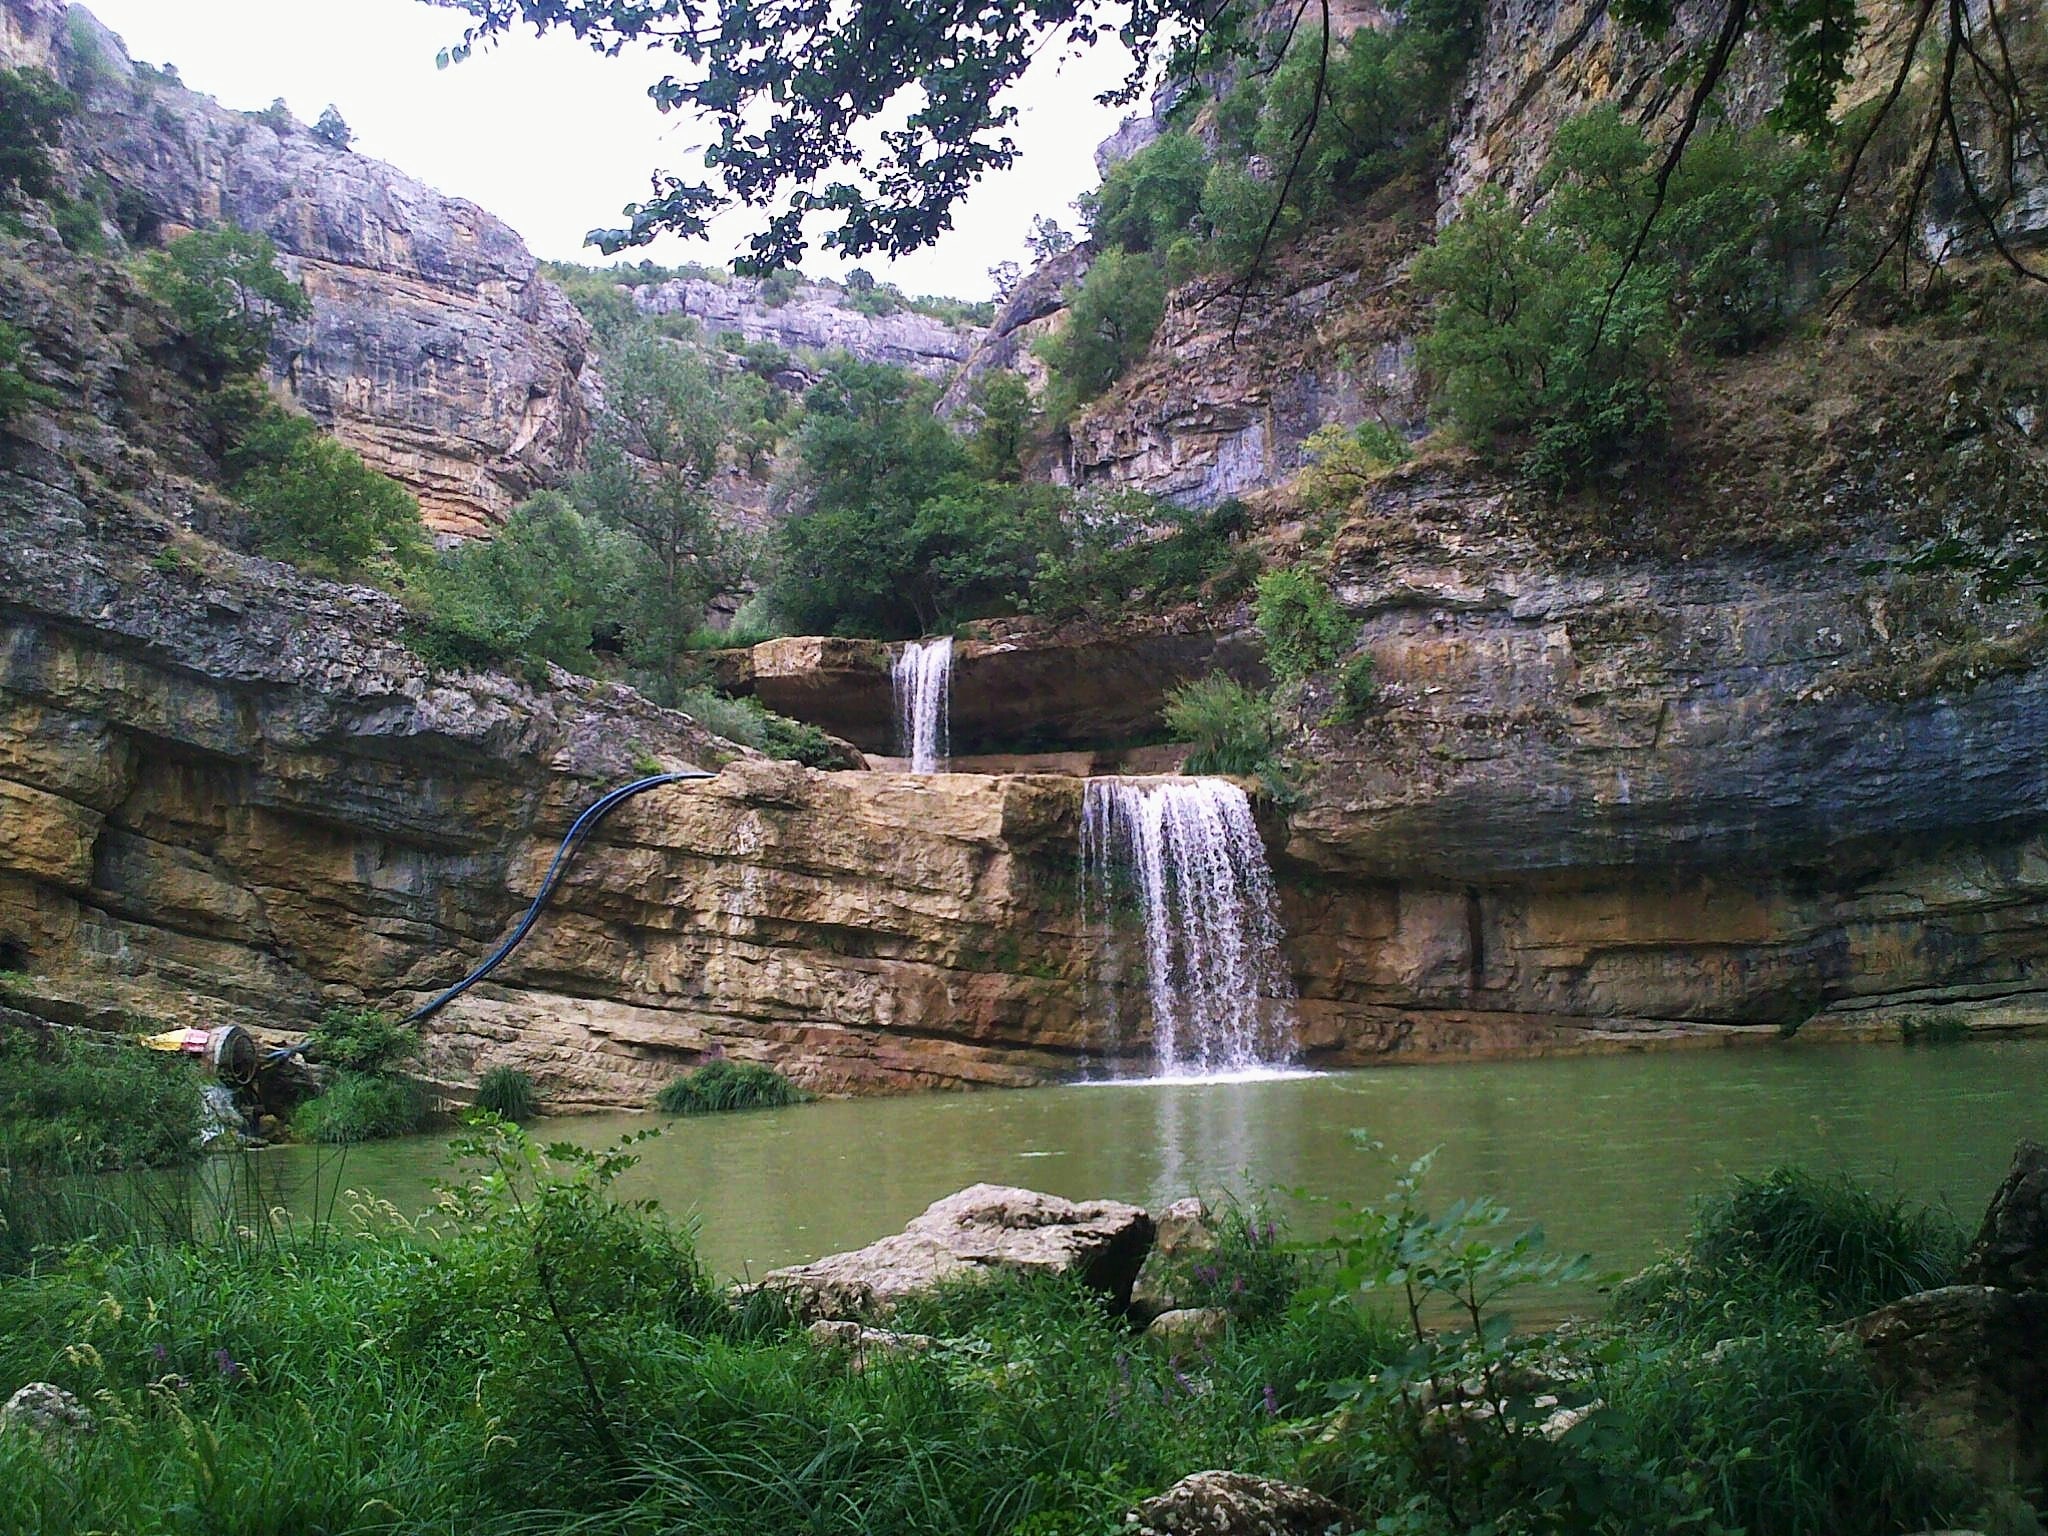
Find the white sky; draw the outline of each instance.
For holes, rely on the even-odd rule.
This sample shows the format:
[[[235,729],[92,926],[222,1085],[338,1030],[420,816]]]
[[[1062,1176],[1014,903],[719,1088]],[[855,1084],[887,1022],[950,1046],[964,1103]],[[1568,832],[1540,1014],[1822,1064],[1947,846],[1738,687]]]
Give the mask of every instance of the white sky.
[[[565,36],[525,37],[446,70],[436,70],[435,53],[458,38],[462,15],[411,0],[87,0],[89,7],[142,61],[176,64],[186,84],[236,109],[259,109],[280,95],[309,124],[332,101],[354,129],[357,151],[383,159],[446,193],[471,199],[505,220],[543,257],[603,264],[608,258],[581,243],[587,230],[622,223],[618,210],[646,194],[649,173],[660,166],[687,175],[698,169],[691,151],[711,137],[694,120],[658,113],[644,95],[669,55],[631,54],[605,60]],[[934,246],[892,264],[871,257],[860,264],[911,291],[988,298],[987,268],[1000,260],[1023,260],[1023,238],[1033,214],[1044,212],[1073,228],[1072,198],[1095,183],[1092,150],[1116,125],[1120,112],[1097,105],[1093,95],[1120,79],[1126,57],[1111,43],[1063,67],[1046,57],[1019,86],[1021,163],[981,184],[955,214],[955,228]],[[621,259],[725,261],[742,248],[751,227],[744,212],[725,221],[711,241],[664,240]],[[804,265],[812,274],[835,275],[848,264],[822,255],[814,243]]]

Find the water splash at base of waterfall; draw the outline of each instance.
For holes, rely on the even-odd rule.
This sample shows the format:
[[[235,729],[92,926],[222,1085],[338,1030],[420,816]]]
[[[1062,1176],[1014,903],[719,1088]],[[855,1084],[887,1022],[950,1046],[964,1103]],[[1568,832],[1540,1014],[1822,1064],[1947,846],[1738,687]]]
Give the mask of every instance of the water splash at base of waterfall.
[[[1294,1053],[1293,989],[1280,949],[1282,936],[1273,882],[1247,795],[1235,785],[1219,779],[1146,780],[1105,778],[1089,780],[1084,791],[1082,854],[1085,912],[1111,936],[1103,948],[1112,967],[1118,960],[1114,936],[1118,912],[1135,904],[1143,924],[1145,969],[1157,1079],[1172,1080],[1263,1074],[1286,1068]]]
[[[913,773],[942,772],[950,749],[950,682],[953,642],[950,636],[926,642],[909,642],[892,664],[892,684],[896,713],[899,754],[910,759]]]

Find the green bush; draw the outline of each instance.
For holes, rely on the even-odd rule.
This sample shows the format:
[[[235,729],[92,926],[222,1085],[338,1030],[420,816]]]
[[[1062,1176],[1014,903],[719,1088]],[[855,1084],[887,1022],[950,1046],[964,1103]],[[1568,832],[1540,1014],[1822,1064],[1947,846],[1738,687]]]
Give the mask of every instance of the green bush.
[[[1769,1316],[1786,1305],[1828,1324],[1842,1322],[1912,1293],[1952,1283],[1965,1247],[1966,1234],[1947,1211],[1913,1206],[1895,1196],[1883,1196],[1843,1177],[1824,1177],[1783,1167],[1757,1178],[1736,1178],[1725,1192],[1702,1201],[1681,1249],[1624,1285],[1615,1298],[1618,1315],[1637,1324],[1714,1340],[1742,1330],[1750,1316]]]
[[[329,1010],[309,1034],[308,1045],[313,1060],[337,1068],[371,1074],[392,1072],[418,1058],[423,1046],[417,1029],[373,1008],[338,1008]]]
[[[1038,343],[1036,349],[1049,370],[1048,411],[1058,421],[1105,391],[1146,353],[1164,312],[1166,292],[1165,270],[1161,259],[1149,253],[1108,250],[1098,255],[1077,288],[1069,295],[1061,326]]]
[[[1303,444],[1311,462],[1298,479],[1299,488],[1308,504],[1320,508],[1343,507],[1353,502],[1365,489],[1408,458],[1410,449],[1400,433],[1383,423],[1368,419],[1349,429],[1334,424],[1317,429]]]
[[[666,1085],[657,1095],[656,1106],[665,1113],[683,1115],[783,1106],[804,1102],[807,1096],[779,1072],[761,1064],[720,1059],[708,1063]]]
[[[476,1107],[511,1121],[522,1121],[531,1118],[539,1112],[539,1099],[532,1077],[521,1069],[506,1066],[495,1066],[483,1073],[479,1081],[475,1102]]]
[[[1195,599],[1205,586],[1216,587],[1250,551],[1240,544],[1248,520],[1243,504],[1232,499],[1196,512],[1157,502],[1138,493],[1124,492],[1078,505],[1062,524],[1059,545],[1041,556],[1030,594],[1030,611],[1051,616],[1115,617],[1135,602],[1158,607]]]
[[[1379,689],[1375,660],[1370,652],[1361,651],[1347,660],[1339,672],[1337,684],[1337,700],[1334,716],[1340,722],[1355,722],[1369,714],[1379,701]]]
[[[762,752],[773,758],[796,761],[813,768],[836,768],[849,766],[845,752],[820,728],[782,716],[751,698],[731,699],[707,687],[693,687],[678,694],[673,705],[715,735]]]
[[[1652,205],[1658,156],[1641,129],[1604,105],[1562,125],[1541,182],[1546,199],[1525,219],[1497,186],[1476,194],[1413,269],[1418,290],[1439,300],[1419,355],[1437,382],[1437,402],[1458,428],[1480,444],[1524,441],[1523,466],[1533,479],[1558,491],[1579,483],[1661,429],[1667,416],[1661,369],[1679,342],[1705,351],[1741,351],[1775,335],[1811,296],[1812,274],[1824,269],[1825,157],[1764,132],[1708,131],[1688,148],[1639,260],[1623,274],[1625,260]]]
[[[1200,212],[1208,164],[1202,142],[1188,133],[1171,131],[1110,168],[1098,189],[1084,198],[1084,209],[1093,239],[1100,245],[1128,252],[1166,250],[1177,237],[1190,232]]]
[[[48,195],[55,189],[54,163],[49,152],[59,141],[64,123],[77,113],[77,102],[48,71],[34,67],[0,69],[0,211]]]
[[[267,236],[229,227],[188,232],[145,259],[141,268],[144,287],[166,307],[207,380],[216,386],[232,375],[257,373],[264,367],[275,328],[280,322],[300,320],[310,313],[310,302],[301,288],[278,267],[276,247]]]
[[[250,512],[259,549],[266,555],[345,578],[414,563],[425,555],[426,539],[417,502],[396,480],[369,468],[355,452],[322,432],[313,420],[270,407],[227,456],[226,467],[233,496]]]
[[[1171,736],[1192,746],[1183,770],[1193,774],[1259,775],[1272,767],[1278,734],[1272,703],[1266,696],[1248,689],[1223,673],[1215,673],[1169,692],[1163,714]]]
[[[546,492],[518,506],[492,539],[468,542],[423,565],[414,578],[430,604],[433,623],[473,642],[473,648],[459,659],[470,664],[512,657],[538,657],[579,673],[595,670],[594,641],[630,615],[636,579],[636,547],[629,538],[584,517],[561,493]]]
[[[196,1067],[183,1056],[149,1051],[125,1036],[89,1035],[53,1029],[45,1033],[0,1025],[0,1169],[22,1173],[161,1166],[192,1160],[198,1149],[201,1083]]]
[[[1979,1500],[1959,1474],[1912,1433],[1872,1379],[1861,1355],[1813,1326],[1784,1328],[1723,1341],[1713,1346],[1619,1351],[1620,1363],[1599,1377],[1602,1471],[1620,1488],[1643,1468],[1697,1468],[1707,1475],[1693,1478],[1683,1500],[1662,1498],[1663,1510],[1638,1509],[1631,1528],[1669,1530],[1705,1511],[1720,1529],[1758,1532],[1917,1531],[1974,1522]]]
[[[67,249],[83,255],[104,255],[108,248],[103,226],[105,213],[98,204],[89,198],[52,200],[52,223]]]
[[[1306,566],[1268,572],[1257,581],[1254,610],[1268,662],[1277,680],[1292,683],[1334,666],[1352,644],[1358,628],[1336,601],[1326,581]]]
[[[301,1104],[291,1115],[291,1130],[298,1139],[333,1144],[346,1144],[405,1135],[420,1129],[429,1110],[426,1090],[410,1078],[344,1069],[321,1094]]]

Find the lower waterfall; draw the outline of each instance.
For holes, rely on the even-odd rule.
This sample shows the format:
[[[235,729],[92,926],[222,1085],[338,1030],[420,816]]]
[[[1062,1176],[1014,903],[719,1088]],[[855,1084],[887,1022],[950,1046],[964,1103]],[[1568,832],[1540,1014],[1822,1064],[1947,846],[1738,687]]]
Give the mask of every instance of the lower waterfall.
[[[949,753],[950,676],[954,641],[948,636],[925,642],[908,642],[892,664],[892,684],[897,723],[898,754],[910,759],[913,773],[935,773],[941,771]]]
[[[1142,915],[1146,974],[1157,1075],[1172,1078],[1236,1074],[1285,1066],[1294,1055],[1293,987],[1280,949],[1282,934],[1273,882],[1247,795],[1228,780],[1201,778],[1158,780],[1095,778],[1085,785],[1082,843],[1084,913],[1111,938],[1104,949],[1114,965],[1116,916],[1131,903]]]

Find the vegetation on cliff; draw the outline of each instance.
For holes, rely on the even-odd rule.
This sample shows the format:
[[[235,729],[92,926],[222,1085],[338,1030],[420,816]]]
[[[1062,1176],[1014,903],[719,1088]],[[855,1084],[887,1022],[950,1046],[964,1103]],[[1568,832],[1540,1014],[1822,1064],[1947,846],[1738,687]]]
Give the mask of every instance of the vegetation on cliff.
[[[1361,1528],[1390,1532],[1912,1530],[1983,1517],[1993,1497],[1931,1453],[1875,1387],[1856,1352],[1833,1345],[1809,1315],[1758,1305],[1759,1282],[1669,1325],[1520,1332],[1504,1310],[1575,1271],[1484,1201],[1428,1211],[1412,1169],[1318,1243],[1288,1244],[1254,1213],[1223,1216],[1219,1242],[1178,1274],[1229,1315],[1221,1334],[1199,1347],[1144,1338],[1071,1277],[983,1284],[911,1300],[891,1322],[938,1338],[931,1350],[872,1353],[862,1364],[818,1343],[770,1296],[720,1290],[681,1229],[614,1193],[631,1151],[539,1153],[515,1131],[494,1127],[467,1140],[473,1171],[430,1223],[365,1208],[354,1225],[282,1228],[187,1208],[183,1232],[102,1209],[93,1229],[122,1239],[39,1249],[0,1249],[0,1384],[43,1379],[75,1393],[99,1422],[78,1456],[28,1433],[0,1433],[1,1529],[243,1532],[412,1528],[862,1532],[1079,1533],[1116,1528],[1130,1504],[1198,1468],[1225,1467],[1302,1480],[1348,1507]],[[1873,1238],[1846,1228],[1805,1250],[1808,1280]],[[1727,1240],[1711,1208],[1677,1264]]]
[[[968,619],[1026,611],[1056,614],[1114,610],[1136,593],[1157,604],[1188,599],[1232,570],[1244,526],[1242,509],[1232,502],[1200,515],[1183,512],[1139,495],[1083,498],[1057,487],[1020,483],[1019,449],[1029,422],[1029,397],[1013,387],[984,393],[980,429],[965,442],[930,413],[936,391],[900,369],[841,358],[807,394],[783,491],[790,512],[769,550],[764,604],[791,631],[898,638],[943,630]]]

